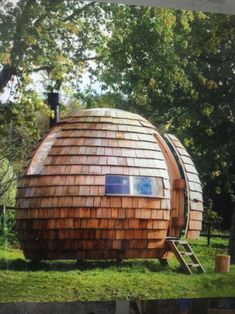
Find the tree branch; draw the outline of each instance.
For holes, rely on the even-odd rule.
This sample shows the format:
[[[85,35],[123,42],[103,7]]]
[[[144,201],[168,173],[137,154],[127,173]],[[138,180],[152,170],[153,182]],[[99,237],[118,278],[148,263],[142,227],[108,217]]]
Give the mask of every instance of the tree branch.
[[[96,4],[96,2],[91,2],[86,5],[74,11],[71,15],[67,16],[65,20],[64,20],[65,22],[70,21],[72,21],[74,18],[78,16],[87,9],[87,8]]]
[[[105,57],[103,56],[95,56],[93,57],[87,57],[79,60],[83,62],[88,61],[97,60],[101,60]]]
[[[15,182],[17,180],[17,176],[13,175],[12,175],[11,179],[8,180],[1,185],[0,183],[0,197],[3,197],[8,190],[14,181]]]
[[[214,55],[210,56],[204,56],[202,55],[198,58],[202,61],[209,62],[215,64],[220,64],[228,61],[233,60],[235,55],[233,53],[231,56],[223,57]]]
[[[43,67],[34,68],[28,71],[31,72],[29,73],[44,71],[49,71],[53,69],[53,66],[41,66]],[[86,57],[79,60],[79,61],[83,62],[95,60],[101,60],[105,57],[101,56],[95,56],[93,57]]]
[[[25,25],[27,20],[29,20],[29,14],[28,9],[29,11],[30,7],[34,6],[36,2],[36,0],[27,0],[27,1],[22,11],[22,12],[21,16],[16,19],[16,24],[15,33],[13,39],[13,46],[10,54],[11,56],[11,61],[13,65],[14,63],[15,55],[18,55],[19,45],[20,47],[19,43],[21,40],[21,36],[22,30],[24,30],[22,25]],[[22,24],[22,21],[24,21],[24,24]]]
[[[40,67],[31,69],[30,71],[29,69],[29,73],[36,72],[44,71],[48,71],[52,70],[53,67],[51,66],[42,66]]]
[[[16,55],[18,55],[19,46],[19,41],[21,40],[20,36],[22,27],[22,23],[20,22],[27,20],[28,16],[28,9],[36,3],[36,0],[27,0],[27,1],[23,9],[21,16],[17,17],[16,20],[16,24],[15,31],[12,41],[13,39],[13,45],[10,54],[11,64],[4,65],[3,68],[0,73],[0,91],[1,93],[11,79],[13,75],[15,75],[17,71],[15,62],[14,61]]]
[[[97,55],[93,57],[87,57],[79,60],[82,61],[88,61],[97,60],[101,60],[105,58],[103,55]],[[118,50],[114,52],[113,52],[111,56],[113,57],[126,51],[124,50]]]
[[[5,169],[2,169],[1,173],[0,171],[0,197],[2,197],[7,191],[10,187],[12,183],[16,180],[16,175],[13,173],[12,173],[9,178],[10,163],[11,162],[7,161],[7,164]],[[3,166],[3,162],[2,165],[0,166]]]
[[[7,85],[10,80],[11,80],[12,76],[16,74],[16,69],[12,66],[8,64],[4,65],[0,73],[0,92],[4,91],[3,90]]]

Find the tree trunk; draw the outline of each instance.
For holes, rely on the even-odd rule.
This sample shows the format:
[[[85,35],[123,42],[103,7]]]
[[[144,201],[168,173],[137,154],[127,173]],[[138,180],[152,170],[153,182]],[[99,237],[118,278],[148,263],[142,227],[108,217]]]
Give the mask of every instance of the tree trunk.
[[[231,264],[235,264],[235,201],[233,207],[232,219],[230,233],[229,246],[228,253],[231,257]]]
[[[4,65],[0,73],[0,92],[2,92],[5,87],[6,87],[8,83],[11,79],[14,74],[16,74],[16,71],[14,67],[10,65]]]

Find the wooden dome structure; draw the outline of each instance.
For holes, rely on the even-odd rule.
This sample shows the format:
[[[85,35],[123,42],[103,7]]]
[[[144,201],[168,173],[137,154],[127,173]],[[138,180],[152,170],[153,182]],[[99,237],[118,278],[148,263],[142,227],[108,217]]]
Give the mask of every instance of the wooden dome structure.
[[[187,151],[176,137],[168,134],[161,135],[151,123],[139,115],[119,110],[102,108],[98,109],[81,110],[78,115],[66,118],[53,127],[35,149],[20,179],[17,196],[17,226],[20,242],[26,258],[31,259],[80,259],[167,258],[168,250],[166,243],[167,237],[178,237],[184,227],[186,238],[197,239],[201,230],[202,212],[202,191],[197,171]]]

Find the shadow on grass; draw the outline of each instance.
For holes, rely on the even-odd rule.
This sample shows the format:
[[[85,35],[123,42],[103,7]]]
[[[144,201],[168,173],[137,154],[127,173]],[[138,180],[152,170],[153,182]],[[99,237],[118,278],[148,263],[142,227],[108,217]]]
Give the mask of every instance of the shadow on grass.
[[[141,272],[148,271],[153,272],[162,271],[165,269],[169,269],[169,267],[165,267],[161,266],[159,262],[156,260],[142,260],[135,259],[137,260],[124,260],[120,261],[112,260],[100,260],[102,261],[92,260],[78,261],[77,264],[77,269],[82,270],[106,269],[115,268],[115,270],[120,271],[130,271],[135,270]]]
[[[121,262],[114,260],[103,260],[99,261],[95,260],[80,260],[76,261],[72,260],[52,261],[42,261],[39,263],[35,263],[21,259],[0,259],[0,270],[26,271],[74,271],[78,270],[83,271],[89,270],[106,269],[111,269],[122,272],[122,271],[151,272],[158,272],[162,271],[171,272],[178,272],[169,266],[161,266],[157,260],[124,260]]]
[[[215,244],[217,243],[212,243],[211,246],[212,248],[221,249],[227,249],[228,247],[229,246],[225,243],[219,243]]]

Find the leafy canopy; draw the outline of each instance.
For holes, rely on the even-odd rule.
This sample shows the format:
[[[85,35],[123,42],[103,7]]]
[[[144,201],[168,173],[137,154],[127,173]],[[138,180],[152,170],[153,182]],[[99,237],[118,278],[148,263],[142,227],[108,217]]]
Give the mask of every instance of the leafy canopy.
[[[95,48],[103,43],[102,26],[105,20],[105,14],[102,6],[89,1],[79,1],[75,0],[65,1],[58,0],[54,1],[44,0],[20,0],[15,4],[11,1],[0,0],[0,61],[2,66],[2,70],[0,74],[0,87],[2,90],[15,75],[22,85],[28,85],[31,80],[31,73],[36,72],[44,73],[44,78],[47,89],[59,89],[65,81],[76,84],[81,77],[85,69],[88,65],[88,61],[93,58],[92,54]]]
[[[155,124],[161,128],[178,136],[188,148],[194,159],[204,185],[205,199],[210,198],[215,200],[217,209],[229,206],[231,210],[224,214],[230,217],[235,186],[235,164],[234,160],[235,142],[235,107],[234,102],[235,92],[234,88],[235,70],[234,58],[235,44],[235,17],[216,14],[205,14],[200,12],[176,11],[166,9],[146,8],[130,6],[113,6],[112,17],[108,27],[112,34],[103,50],[105,58],[99,68],[101,78],[106,84],[107,90],[124,95],[126,100],[121,103],[119,107],[141,113]]]

